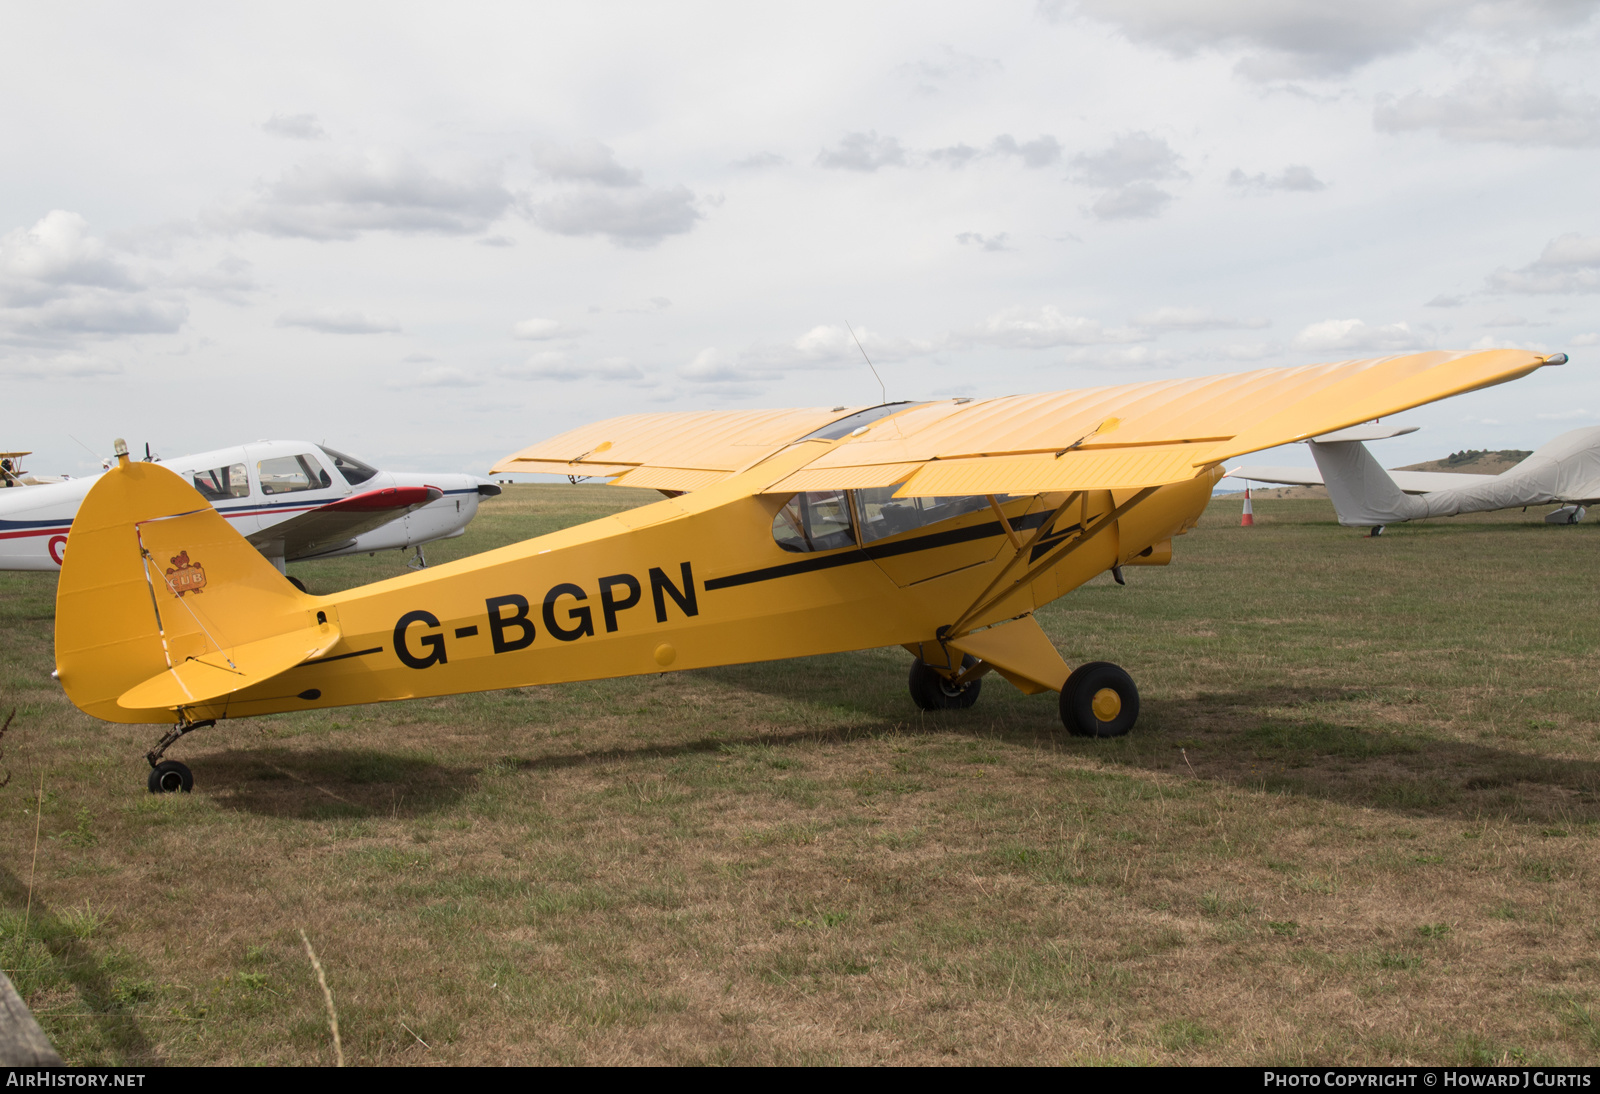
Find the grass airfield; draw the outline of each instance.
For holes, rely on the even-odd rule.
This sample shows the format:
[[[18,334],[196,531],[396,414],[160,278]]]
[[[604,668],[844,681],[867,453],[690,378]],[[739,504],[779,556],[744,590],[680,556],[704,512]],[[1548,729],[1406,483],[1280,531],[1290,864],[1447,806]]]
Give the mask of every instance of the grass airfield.
[[[1101,578],[1039,614],[1068,661],[1116,660],[1139,682],[1144,710],[1132,736],[1102,743],[1064,736],[1053,696],[1024,697],[992,676],[972,711],[920,715],[905,690],[909,657],[901,649],[238,721],[198,732],[168,753],[195,769],[193,795],[150,796],[143,757],[158,728],[106,726],[75,711],[51,680],[54,576],[0,573],[0,716],[17,707],[1,745],[0,961],[69,1063],[331,1064],[326,1007],[297,930],[315,945],[336,1003],[347,1063],[435,1063],[1594,1063],[1600,1059],[1600,912],[1591,896],[1600,866],[1600,525],[1544,526],[1541,512],[1486,514],[1394,527],[1378,541],[1338,527],[1327,501],[1257,501],[1256,528],[1239,529],[1239,501],[1222,500],[1176,548],[1171,568],[1128,568],[1126,589]],[[655,494],[604,487],[518,486],[486,505],[466,536],[428,549],[442,562],[652,500]],[[314,593],[403,573],[402,556],[293,565]]]

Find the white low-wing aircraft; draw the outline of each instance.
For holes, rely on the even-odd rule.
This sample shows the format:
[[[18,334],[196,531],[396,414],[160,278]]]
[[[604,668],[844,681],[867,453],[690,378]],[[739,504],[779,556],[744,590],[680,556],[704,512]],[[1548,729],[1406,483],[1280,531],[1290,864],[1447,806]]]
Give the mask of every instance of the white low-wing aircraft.
[[[282,572],[288,561],[416,547],[437,540],[461,535],[476,513],[480,498],[500,494],[500,486],[470,474],[387,473],[334,449],[304,441],[269,440],[159,461],[188,481],[241,534]],[[84,497],[99,479],[99,475],[57,483],[0,491],[0,570],[59,570],[71,525]]]
[[[1600,500],[1600,427],[1588,427],[1562,434],[1499,476],[1385,470],[1362,443],[1413,432],[1418,428],[1369,425],[1337,431],[1306,441],[1317,464],[1317,469],[1246,465],[1228,470],[1228,477],[1251,481],[1297,485],[1325,485],[1342,526],[1381,528],[1385,525],[1419,519],[1547,504],[1560,505],[1543,519],[1550,524],[1572,524],[1584,519],[1588,507]]]

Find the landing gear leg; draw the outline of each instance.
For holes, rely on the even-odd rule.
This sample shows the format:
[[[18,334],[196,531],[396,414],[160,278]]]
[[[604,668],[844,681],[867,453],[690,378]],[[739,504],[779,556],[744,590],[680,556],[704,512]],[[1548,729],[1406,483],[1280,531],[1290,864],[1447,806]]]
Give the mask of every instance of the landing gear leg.
[[[193,784],[193,774],[187,766],[177,761],[163,761],[162,757],[167,749],[184,735],[197,729],[216,725],[214,720],[191,722],[183,718],[165,734],[154,749],[147,753],[146,758],[152,769],[147,781],[148,790],[153,793],[191,792]]]
[[[413,569],[421,569],[426,568],[427,564],[422,548],[419,544],[415,549],[415,554],[414,559],[408,560],[407,567]]]

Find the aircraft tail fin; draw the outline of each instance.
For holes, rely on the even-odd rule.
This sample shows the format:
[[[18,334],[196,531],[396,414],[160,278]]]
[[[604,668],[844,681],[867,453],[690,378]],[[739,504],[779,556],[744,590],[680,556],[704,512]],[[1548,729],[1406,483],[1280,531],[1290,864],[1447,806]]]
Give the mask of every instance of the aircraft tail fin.
[[[168,722],[185,713],[193,718],[218,716],[214,708],[229,694],[261,682],[334,645],[340,632],[332,606],[298,591],[182,478],[157,464],[123,461],[100,479],[82,503],[69,534],[57,590],[55,638],[58,679],[71,701],[88,714],[114,722]]]
[[[1359,440],[1327,442],[1311,441],[1309,445],[1341,524],[1348,527],[1369,527],[1401,522],[1426,515],[1425,506],[1417,499],[1406,495]]]

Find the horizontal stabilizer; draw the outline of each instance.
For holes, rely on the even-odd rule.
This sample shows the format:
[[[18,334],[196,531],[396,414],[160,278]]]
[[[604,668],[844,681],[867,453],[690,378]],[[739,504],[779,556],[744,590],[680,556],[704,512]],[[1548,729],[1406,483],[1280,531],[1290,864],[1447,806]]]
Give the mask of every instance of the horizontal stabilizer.
[[[1356,426],[1327,433],[1311,439],[1320,443],[1330,443],[1348,441],[1371,441],[1391,438],[1417,432],[1420,426],[1386,426],[1374,424]]]
[[[336,625],[323,624],[192,657],[128,690],[119,697],[118,705],[131,710],[162,708],[174,709],[225,696],[269,679],[307,660],[324,654],[340,640],[340,630]]]

